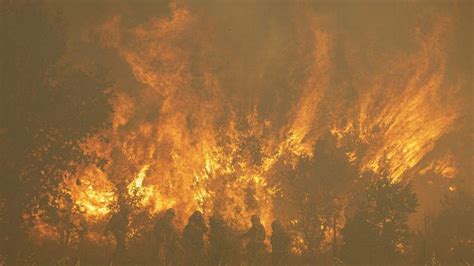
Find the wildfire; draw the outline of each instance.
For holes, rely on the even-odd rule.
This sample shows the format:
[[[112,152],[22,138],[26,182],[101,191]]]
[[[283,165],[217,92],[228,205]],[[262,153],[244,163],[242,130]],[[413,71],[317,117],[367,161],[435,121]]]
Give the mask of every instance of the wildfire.
[[[418,28],[414,33],[418,41],[418,52],[409,55],[397,57],[382,64],[381,73],[375,73],[364,75],[360,78],[360,83],[355,83],[361,95],[360,99],[348,114],[355,114],[354,118],[343,115],[343,121],[350,121],[340,126],[334,126],[331,130],[333,134],[339,138],[341,146],[345,146],[352,161],[358,161],[362,172],[371,169],[377,171],[385,159],[389,162],[391,179],[398,182],[403,176],[405,172],[413,167],[429,152],[433,149],[434,145],[439,138],[451,130],[455,129],[454,124],[459,117],[460,111],[458,104],[453,105],[444,99],[446,90],[454,93],[460,89],[461,83],[448,84],[445,80],[447,56],[444,40],[452,24],[448,18],[440,18],[429,33],[422,33]],[[369,145],[368,149],[362,152],[357,151],[361,145]],[[356,59],[357,55],[351,55]]]
[[[79,182],[72,182],[66,187],[73,188],[70,191],[72,198],[75,199],[75,203],[79,208],[79,210],[91,219],[103,219],[110,211],[111,204],[115,200],[116,196],[110,183],[103,172],[98,169],[88,168],[81,172],[82,176],[79,180]]]
[[[361,171],[378,170],[383,162],[388,161],[391,178],[396,182],[403,179],[406,172],[414,167],[432,149],[439,138],[454,128],[454,123],[459,117],[459,109],[447,104],[445,90],[457,91],[462,83],[446,83],[447,56],[444,41],[452,26],[449,18],[439,18],[431,30],[424,32],[418,29],[413,32],[418,47],[414,53],[389,55],[384,62],[375,61],[369,72],[358,65],[362,56],[356,44],[344,44],[346,60],[351,73],[352,86],[357,95],[354,100],[345,105],[328,103],[334,87],[350,85],[336,83],[333,58],[338,35],[324,29],[327,21],[307,12],[294,23],[310,28],[297,32],[298,51],[293,51],[308,62],[305,81],[290,85],[298,86],[299,92],[287,114],[282,114],[283,122],[260,113],[256,99],[243,108],[245,100],[235,99],[225,86],[226,75],[215,70],[222,62],[212,54],[218,48],[212,47],[212,29],[205,27],[204,19],[184,7],[172,5],[170,17],[154,18],[137,26],[126,26],[119,17],[114,17],[102,25],[98,31],[103,44],[115,52],[129,67],[139,85],[138,89],[126,91],[117,89],[113,101],[112,127],[90,138],[84,149],[107,159],[109,170],[90,167],[80,172],[81,185],[71,184],[71,196],[87,217],[106,220],[117,197],[117,180],[126,182],[127,194],[138,197],[138,207],[153,216],[170,207],[176,208],[179,222],[183,224],[194,210],[199,209],[207,216],[218,213],[236,229],[242,230],[248,227],[251,215],[258,214],[267,228],[275,217],[273,200],[281,184],[272,181],[275,166],[280,162],[303,156],[311,156],[315,142],[328,131],[337,138],[338,146],[346,151],[347,159]],[[429,169],[435,168],[449,178],[455,176],[456,170],[452,163],[445,164],[433,162]],[[297,235],[294,251],[301,253],[305,245],[302,237]],[[113,156],[114,149],[121,152],[117,158]],[[327,238],[332,232],[326,230]]]

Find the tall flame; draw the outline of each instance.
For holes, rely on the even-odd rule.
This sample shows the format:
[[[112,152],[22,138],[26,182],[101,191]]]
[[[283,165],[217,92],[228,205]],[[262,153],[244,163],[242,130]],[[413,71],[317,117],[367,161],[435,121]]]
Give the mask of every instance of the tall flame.
[[[245,68],[245,60],[235,62],[230,74],[220,68],[227,65],[226,52],[221,50],[214,38],[215,31],[204,18],[179,5],[171,5],[171,16],[154,18],[136,26],[127,26],[118,15],[103,23],[98,31],[102,44],[115,52],[127,64],[137,83],[137,88],[116,89],[113,101],[114,110],[111,127],[90,138],[84,149],[109,160],[108,167],[118,167],[117,157],[112,154],[118,149],[124,162],[119,163],[128,171],[108,170],[91,167],[81,171],[82,185],[71,185],[73,198],[88,216],[104,219],[110,213],[112,204],[117,200],[117,189],[113,180],[118,178],[126,181],[127,193],[140,195],[139,207],[153,215],[170,207],[178,208],[178,220],[183,223],[194,210],[201,210],[207,216],[216,213],[223,216],[234,228],[242,230],[248,225],[251,214],[259,214],[267,227],[275,217],[273,200],[280,187],[280,182],[272,182],[276,165],[291,158],[312,155],[314,143],[328,131],[337,138],[339,147],[345,150],[349,161],[362,172],[369,170],[378,171],[382,163],[389,162],[390,176],[394,182],[407,178],[406,173],[420,162],[434,147],[437,140],[454,129],[461,112],[453,95],[465,85],[462,81],[446,79],[448,57],[446,43],[453,24],[449,17],[437,17],[432,27],[427,29],[417,28],[413,32],[415,48],[406,53],[396,52],[383,56],[383,60],[362,53],[360,44],[338,40],[343,33],[330,31],[331,20],[308,11],[299,10],[302,15],[291,22],[297,29],[289,54],[304,62],[304,78],[287,81],[296,92],[288,101],[291,105],[286,113],[274,113],[262,111],[261,104],[265,95],[261,96],[250,89],[243,92],[229,87],[228,76],[234,74],[240,77],[236,69]],[[265,84],[265,69],[243,80],[241,86]],[[343,82],[335,65],[335,54],[342,52],[347,69]],[[451,177],[457,172],[453,165],[434,162],[431,166]],[[353,95],[335,103],[341,89],[352,91]],[[270,51],[264,55],[273,58]],[[363,66],[367,61],[371,67]]]

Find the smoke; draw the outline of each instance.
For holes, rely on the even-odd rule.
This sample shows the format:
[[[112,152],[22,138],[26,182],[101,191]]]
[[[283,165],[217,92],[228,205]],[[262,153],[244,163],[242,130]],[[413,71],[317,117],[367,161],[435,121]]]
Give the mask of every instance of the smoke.
[[[471,58],[457,48],[464,33],[458,29],[464,22],[463,3],[435,4],[425,9],[422,3],[357,4],[290,2],[269,3],[220,1],[203,3],[187,2],[163,2],[141,6],[122,3],[116,6],[82,6],[80,11],[69,10],[72,29],[69,59],[75,63],[90,60],[78,57],[90,58],[109,66],[116,83],[114,89],[112,127],[91,138],[83,148],[109,160],[105,169],[93,168],[82,169],[82,185],[71,185],[73,198],[90,217],[103,217],[110,211],[117,185],[121,182],[138,190],[142,197],[139,207],[155,214],[171,206],[178,209],[181,222],[196,209],[202,209],[206,216],[217,212],[239,230],[246,226],[251,215],[257,213],[267,225],[275,218],[273,199],[280,187],[274,175],[276,165],[292,158],[312,155],[313,145],[328,132],[337,138],[337,147],[344,150],[348,160],[359,172],[378,171],[383,162],[389,161],[389,174],[394,182],[414,179],[432,172],[450,178],[472,171],[457,163],[472,155],[457,153],[447,136],[467,131],[472,83],[469,74],[472,64],[457,64],[461,55]],[[90,16],[90,25],[75,21],[82,14]]]

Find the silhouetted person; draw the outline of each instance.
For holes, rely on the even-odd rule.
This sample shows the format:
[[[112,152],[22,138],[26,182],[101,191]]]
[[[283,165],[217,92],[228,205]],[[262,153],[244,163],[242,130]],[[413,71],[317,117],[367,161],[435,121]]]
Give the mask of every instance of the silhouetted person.
[[[232,252],[235,252],[231,231],[227,226],[222,218],[218,216],[213,216],[210,220],[210,231],[209,235],[210,249],[210,265],[229,265],[231,262]]]
[[[175,259],[177,252],[182,249],[180,243],[179,235],[173,223],[173,220],[175,216],[175,210],[170,207],[162,217],[158,219],[156,223],[154,228],[154,232],[155,238],[157,242],[157,260],[158,265],[171,265],[175,264]]]
[[[279,221],[275,220],[272,224],[272,234],[271,238],[272,252],[272,265],[288,265],[288,261],[289,249],[290,239],[287,233],[283,228]]]
[[[205,261],[206,255],[204,241],[204,235],[208,230],[203,217],[202,213],[200,211],[196,211],[188,218],[188,223],[185,227],[183,231],[183,245],[185,252],[186,257],[187,265],[202,265],[206,264]]]
[[[128,223],[128,214],[124,211],[120,211],[113,214],[106,226],[104,232],[106,235],[111,232],[116,240],[116,247],[113,256],[113,261],[123,262],[124,257],[126,248],[126,238]]]
[[[263,259],[265,251],[265,245],[264,243],[266,235],[266,232],[262,224],[261,224],[259,216],[253,215],[251,218],[252,226],[247,232],[242,235],[242,238],[248,239],[248,242],[246,246],[246,250],[248,261],[250,265],[260,265],[263,263]]]

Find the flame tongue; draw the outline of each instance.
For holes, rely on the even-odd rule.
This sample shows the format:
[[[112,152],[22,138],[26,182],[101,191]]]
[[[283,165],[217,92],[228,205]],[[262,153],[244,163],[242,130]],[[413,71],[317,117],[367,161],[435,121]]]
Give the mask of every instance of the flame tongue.
[[[356,146],[348,149],[350,154],[359,160],[362,171],[369,170],[378,171],[379,166],[384,160],[388,160],[391,178],[395,181],[400,180],[405,172],[413,167],[429,152],[433,149],[434,145],[439,138],[454,129],[454,124],[460,116],[460,105],[451,105],[452,101],[447,101],[445,90],[454,93],[460,89],[462,84],[456,83],[451,85],[445,81],[447,55],[444,40],[451,26],[447,18],[443,18],[435,24],[431,32],[424,35],[417,32],[418,52],[383,62],[380,73],[365,74],[360,81],[360,88],[356,88],[360,94],[360,99],[349,114],[355,114],[354,117],[343,116],[345,120],[349,122],[342,126],[334,126],[332,130],[333,134],[339,137],[341,146],[351,140],[345,138],[357,138],[356,142],[367,145],[368,149],[358,153]]]

